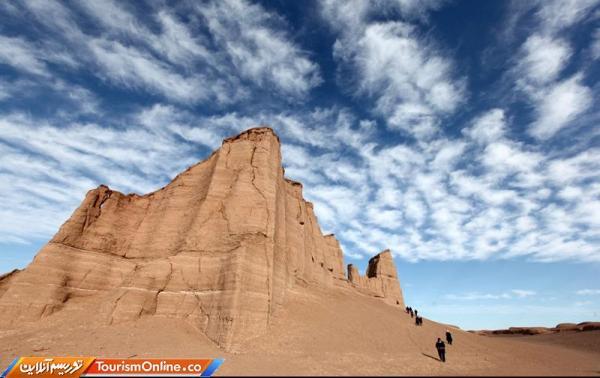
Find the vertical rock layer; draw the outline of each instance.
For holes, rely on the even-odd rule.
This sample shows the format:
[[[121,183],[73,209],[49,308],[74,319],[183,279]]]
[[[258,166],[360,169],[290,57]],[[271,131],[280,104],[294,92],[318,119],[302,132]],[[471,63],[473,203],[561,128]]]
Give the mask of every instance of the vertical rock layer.
[[[299,280],[323,286],[345,285],[342,250],[333,235],[322,235],[311,204],[303,199],[301,184],[284,178],[278,138],[270,128],[254,128],[227,140],[208,159],[189,168],[161,190],[145,195],[125,195],[102,186],[88,192],[83,202],[26,269],[0,280],[0,311],[7,322],[32,321],[66,307],[74,297],[101,296],[103,305],[98,311],[105,313],[108,323],[132,320],[145,315],[185,318],[204,331],[208,337],[224,348],[235,349],[242,342],[264,332],[272,314],[283,301],[287,291]],[[383,253],[373,263],[373,276],[356,281],[387,300],[401,297],[391,256]]]

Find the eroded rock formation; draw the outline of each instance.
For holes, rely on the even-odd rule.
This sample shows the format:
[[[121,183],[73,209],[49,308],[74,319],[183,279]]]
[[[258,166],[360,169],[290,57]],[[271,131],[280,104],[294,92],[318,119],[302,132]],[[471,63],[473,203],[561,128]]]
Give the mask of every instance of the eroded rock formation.
[[[468,331],[476,334],[488,336],[501,335],[534,335],[555,333],[568,332],[575,332],[596,331],[600,330],[600,322],[582,322],[577,324],[573,323],[561,323],[552,328],[548,327],[511,327],[507,329],[489,330]]]
[[[5,323],[36,320],[68,306],[70,300],[77,297],[102,297],[102,311],[108,323],[133,320],[145,315],[185,318],[205,332],[207,336],[226,349],[235,349],[241,342],[264,332],[273,313],[283,301],[289,288],[299,281],[325,286],[346,285],[341,247],[333,235],[322,235],[311,204],[303,199],[301,184],[284,178],[281,160],[279,139],[270,128],[254,128],[228,139],[207,159],[187,169],[161,190],[145,195],[123,194],[102,186],[88,192],[83,202],[26,269],[0,280],[0,312]],[[352,280],[386,300],[402,300],[390,252],[384,252],[370,262],[367,277]]]
[[[360,275],[357,268],[351,264],[348,265],[348,279],[351,284],[374,296],[382,298],[389,304],[403,306],[404,304],[400,286],[392,256],[390,250],[386,250],[370,259],[365,276]]]

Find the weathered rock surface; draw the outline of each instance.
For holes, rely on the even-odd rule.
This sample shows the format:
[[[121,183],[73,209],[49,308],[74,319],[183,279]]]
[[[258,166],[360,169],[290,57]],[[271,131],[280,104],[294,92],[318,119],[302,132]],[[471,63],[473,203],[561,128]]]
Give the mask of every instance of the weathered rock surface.
[[[8,288],[9,284],[10,281],[15,278],[19,271],[20,270],[16,269],[8,273],[0,275],[0,298]]]
[[[578,326],[578,330],[583,331],[593,331],[600,330],[600,322],[583,322],[576,325]]]
[[[358,288],[384,300],[388,303],[394,305],[398,305],[404,308],[404,303],[400,286],[392,256],[390,250],[386,250],[370,259],[365,276],[360,275],[357,268],[351,264],[348,265],[348,279],[351,284]]]
[[[254,128],[228,139],[207,159],[187,169],[162,189],[146,195],[123,194],[102,186],[88,192],[83,202],[26,269],[0,279],[0,323],[7,325],[36,320],[90,297],[101,298],[102,307],[93,310],[103,313],[109,323],[133,320],[146,315],[182,318],[192,323],[220,346],[233,351],[242,342],[264,332],[273,313],[285,298],[287,290],[300,281],[312,283],[322,287],[348,285],[344,271],[342,250],[334,236],[322,234],[311,204],[303,199],[301,184],[284,178],[278,137],[268,128]],[[372,259],[366,277],[351,279],[354,284],[393,304],[402,304],[402,296],[390,252],[386,251]]]
[[[555,326],[556,331],[560,332],[575,331],[579,330],[578,325],[574,323],[561,323]]]

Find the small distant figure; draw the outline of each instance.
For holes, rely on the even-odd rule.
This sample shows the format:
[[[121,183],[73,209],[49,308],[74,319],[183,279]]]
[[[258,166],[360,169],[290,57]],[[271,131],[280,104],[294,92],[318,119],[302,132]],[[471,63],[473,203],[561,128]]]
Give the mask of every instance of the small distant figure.
[[[409,308],[410,307],[406,306],[405,310],[408,315],[409,312]]]
[[[452,340],[453,342],[452,335],[449,330],[446,330],[446,340],[449,345],[452,345]]]
[[[416,317],[418,314],[418,312],[415,308],[414,313]]]
[[[436,343],[435,346],[437,350],[439,358],[441,362],[445,362],[445,343],[439,338],[438,338]]]
[[[412,308],[410,310],[410,315],[412,319],[414,316],[414,314]]]
[[[417,317],[419,316],[415,317],[415,325],[418,326],[419,326],[419,317]]]
[[[423,323],[423,318],[419,316],[418,318],[417,316],[418,321],[418,325],[421,326]]]

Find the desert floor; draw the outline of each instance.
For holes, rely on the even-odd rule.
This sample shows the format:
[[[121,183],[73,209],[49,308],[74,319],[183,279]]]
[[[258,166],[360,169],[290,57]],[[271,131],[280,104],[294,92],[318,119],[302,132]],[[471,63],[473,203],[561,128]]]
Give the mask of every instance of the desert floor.
[[[443,337],[447,326],[425,319],[422,327],[415,327],[412,319],[400,309],[387,305],[375,298],[364,296],[348,289],[325,290],[309,287],[297,287],[290,292],[285,304],[275,315],[268,333],[245,344],[238,353],[227,353],[217,347],[199,331],[183,320],[148,317],[135,322],[107,325],[101,318],[100,312],[90,310],[95,304],[81,298],[78,304],[35,323],[22,325],[19,329],[0,329],[0,369],[4,369],[15,357],[30,355],[74,355],[108,357],[190,357],[201,358],[224,357],[225,361],[216,375],[600,375],[600,331],[528,336],[493,337],[477,335],[451,328],[455,342],[446,348],[447,363],[438,361],[434,344],[437,337]]]

